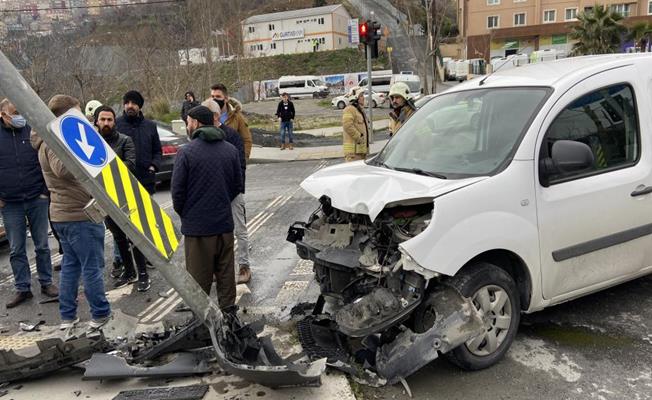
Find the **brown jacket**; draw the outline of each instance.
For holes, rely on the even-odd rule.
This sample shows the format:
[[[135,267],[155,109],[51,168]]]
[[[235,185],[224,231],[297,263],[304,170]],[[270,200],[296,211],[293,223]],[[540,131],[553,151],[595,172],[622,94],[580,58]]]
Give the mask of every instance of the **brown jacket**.
[[[251,133],[246,120],[242,114],[242,106],[240,102],[234,98],[230,98],[227,104],[228,109],[227,114],[226,125],[235,130],[240,134],[243,142],[246,160],[249,160],[253,142]]]
[[[38,157],[46,184],[50,192],[50,217],[52,222],[68,222],[85,221],[89,220],[83,210],[84,208],[91,199],[91,197],[72,174],[67,170],[63,164],[40,138],[32,131],[31,140],[32,145],[38,152]]]
[[[358,155],[364,155],[368,154],[368,145],[369,141],[368,132],[368,127],[364,113],[357,107],[353,104],[351,104],[344,109],[342,118],[343,128],[343,148],[345,156]]]
[[[389,125],[390,137],[397,133],[401,126],[414,114],[415,110],[411,105],[407,104],[402,107],[398,115],[393,111],[390,112],[390,120]]]

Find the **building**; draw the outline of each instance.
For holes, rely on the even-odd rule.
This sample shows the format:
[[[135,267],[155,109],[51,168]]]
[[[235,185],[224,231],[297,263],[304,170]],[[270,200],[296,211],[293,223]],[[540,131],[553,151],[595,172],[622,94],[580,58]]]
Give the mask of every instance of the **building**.
[[[349,47],[348,36],[348,27],[351,16],[341,4],[328,6],[259,15],[250,17],[242,21],[243,53],[246,57],[257,57],[284,54],[291,54],[341,49]]]
[[[572,48],[573,43],[568,36],[579,12],[590,9],[596,4],[596,0],[458,0],[458,21],[460,33],[464,42],[464,59],[483,58],[487,61],[494,57],[502,57],[518,53],[530,53],[536,50],[556,49],[567,52]],[[630,25],[639,21],[652,21],[652,0],[597,0],[597,4],[606,4],[626,17],[625,24]]]

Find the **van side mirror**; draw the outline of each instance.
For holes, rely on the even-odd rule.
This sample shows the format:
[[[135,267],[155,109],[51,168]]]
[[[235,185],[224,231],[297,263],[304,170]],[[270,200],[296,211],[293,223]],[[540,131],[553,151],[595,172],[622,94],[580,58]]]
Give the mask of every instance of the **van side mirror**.
[[[590,147],[585,143],[569,140],[559,140],[553,143],[551,151],[551,158],[546,158],[541,160],[540,168],[542,184],[549,186],[548,180],[551,175],[565,174],[582,171],[591,167],[594,163],[594,156]]]

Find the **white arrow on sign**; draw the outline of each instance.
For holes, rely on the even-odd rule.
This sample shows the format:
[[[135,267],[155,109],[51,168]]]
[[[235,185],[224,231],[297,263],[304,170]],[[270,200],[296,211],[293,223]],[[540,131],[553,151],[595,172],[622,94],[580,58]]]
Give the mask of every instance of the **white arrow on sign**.
[[[88,159],[90,159],[95,149],[95,147],[94,147],[88,143],[88,140],[86,134],[84,125],[82,123],[78,123],[78,127],[80,135],[81,140],[77,139],[76,140],[77,143]]]

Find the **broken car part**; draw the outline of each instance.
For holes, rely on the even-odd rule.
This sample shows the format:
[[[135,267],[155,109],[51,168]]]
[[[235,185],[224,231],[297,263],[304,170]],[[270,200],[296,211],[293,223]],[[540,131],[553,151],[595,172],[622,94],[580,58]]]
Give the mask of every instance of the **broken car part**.
[[[105,340],[104,335],[100,332],[91,336],[83,335],[72,340],[64,341],[58,338],[46,339],[35,343],[40,353],[26,358],[17,354],[12,350],[6,351],[0,351],[0,381],[5,382],[41,376],[65,367],[71,366],[90,359],[93,354],[99,352],[106,352],[112,350],[112,346]]]
[[[321,206],[305,223],[297,222],[289,228],[288,240],[294,243],[301,258],[313,261],[316,280],[319,284],[321,293],[312,314],[298,323],[299,339],[307,354],[313,359],[326,357],[329,365],[353,376],[356,381],[373,386],[397,383],[439,356],[484,333],[484,325],[478,312],[469,299],[464,297],[454,288],[432,275],[424,275],[404,268],[405,258],[398,245],[423,232],[432,219],[433,203],[394,206],[380,211],[374,221],[366,215],[349,213],[335,208],[328,197],[324,196],[320,200]]]
[[[38,331],[40,330],[39,326],[45,324],[45,320],[41,320],[34,324],[24,322],[20,322],[19,325],[20,329],[26,332]]]
[[[121,181],[121,185],[132,185],[137,182],[108,145],[100,137],[98,146],[102,146],[103,164],[90,164],[73,153],[64,142],[61,122],[68,118],[88,134],[94,134],[94,128],[90,126],[82,113],[74,108],[57,119],[2,52],[0,50],[0,88],[26,119],[43,141],[104,211],[163,276],[195,314],[208,328],[218,361],[224,370],[253,382],[275,386],[316,384],[325,367],[321,362],[308,365],[281,364],[272,366],[266,358],[258,358],[254,363],[242,364],[239,356],[228,353],[221,346],[228,345],[232,337],[224,331],[232,326],[224,326],[221,312],[217,304],[203,292],[197,283],[184,268],[176,263],[172,257],[178,245],[178,231],[167,214],[138,186],[129,190],[140,190],[151,210],[156,206],[156,212],[165,220],[163,224],[155,223],[144,214],[134,213],[133,218],[140,218],[137,225],[133,220],[129,207],[121,208],[122,200],[112,198],[106,188],[107,182],[103,177],[109,175],[112,167],[124,170],[129,179]],[[157,240],[145,234],[149,230],[155,230],[159,236]],[[116,175],[112,184],[115,190],[115,179],[123,179]],[[145,224],[150,228],[144,230],[139,226]],[[166,238],[165,243],[161,243],[162,236]],[[259,356],[264,357],[262,351]]]
[[[209,389],[208,385],[192,385],[190,386],[167,388],[155,388],[136,390],[122,391],[111,400],[200,400],[204,398]]]
[[[84,380],[124,379],[124,378],[147,377],[167,378],[170,377],[182,377],[202,374],[215,370],[210,364],[210,360],[214,358],[214,353],[211,347],[192,352],[182,352],[174,354],[171,361],[158,366],[145,367],[136,365],[129,365],[126,360],[120,357],[112,355],[99,353],[93,354],[90,360],[85,367]]]

